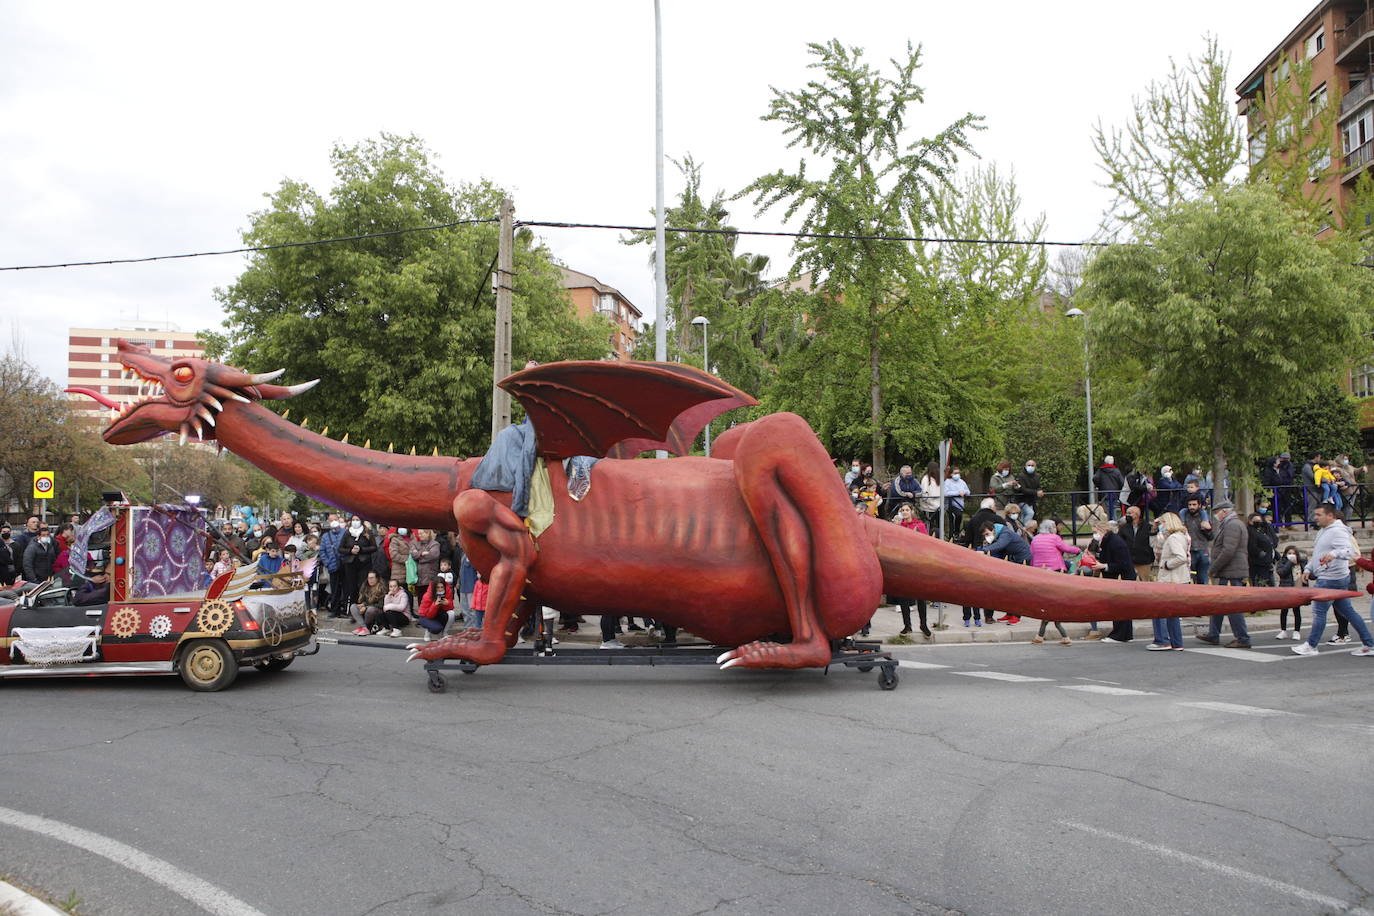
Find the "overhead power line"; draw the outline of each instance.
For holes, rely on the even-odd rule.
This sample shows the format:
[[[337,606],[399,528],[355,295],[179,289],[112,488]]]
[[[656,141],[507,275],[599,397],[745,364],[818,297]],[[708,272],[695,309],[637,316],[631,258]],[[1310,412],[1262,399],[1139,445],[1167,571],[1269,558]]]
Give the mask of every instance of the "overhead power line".
[[[21,271],[143,263],[167,260],[199,258],[333,244],[394,236],[412,233],[438,231],[468,225],[496,223],[496,218],[462,220],[439,224],[348,236],[228,249],[124,258],[110,258],[0,267],[0,271]],[[1112,242],[969,238],[895,235],[873,235],[684,227],[666,227],[666,232],[692,234],[819,239],[909,243],[1076,247],[1109,247]],[[632,231],[653,231],[653,226],[524,220],[516,223],[516,227],[533,227],[563,229],[590,229]]]
[[[1109,247],[1113,242],[1000,239],[890,235],[869,235],[834,233],[818,233],[733,229],[718,229],[687,227],[667,227],[666,232],[744,236],[779,237],[891,242],[914,242],[938,244],[960,244],[1080,247]],[[605,229],[631,231],[653,231],[654,227],[646,226],[538,221],[526,221],[517,223],[521,226],[576,229]]]
[[[458,226],[498,222],[495,218],[482,218],[456,221],[442,224],[385,231],[351,236],[294,242],[289,242],[263,246],[252,246],[230,249],[128,258],[116,258],[43,264],[0,267],[0,271],[14,271],[141,263],[165,260],[196,258],[314,246],[386,237],[419,232],[426,232],[454,228]]]

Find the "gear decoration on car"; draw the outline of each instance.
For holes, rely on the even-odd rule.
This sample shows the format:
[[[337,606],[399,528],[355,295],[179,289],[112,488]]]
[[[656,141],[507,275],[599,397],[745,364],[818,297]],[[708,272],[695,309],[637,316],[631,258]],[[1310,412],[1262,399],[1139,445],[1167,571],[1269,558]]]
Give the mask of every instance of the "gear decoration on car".
[[[122,638],[131,637],[137,633],[141,620],[139,613],[132,607],[124,607],[115,612],[110,621],[111,632],[116,636]]]
[[[227,603],[218,599],[211,599],[202,604],[201,608],[197,615],[195,623],[196,629],[211,636],[222,636],[230,627],[234,619],[233,611]]]
[[[281,620],[274,615],[267,615],[263,621],[262,628],[264,638],[270,646],[274,647],[280,644],[284,635],[284,629]]]
[[[153,617],[149,624],[149,634],[158,639],[163,639],[170,635],[172,628],[172,620],[166,615],[158,615]]]

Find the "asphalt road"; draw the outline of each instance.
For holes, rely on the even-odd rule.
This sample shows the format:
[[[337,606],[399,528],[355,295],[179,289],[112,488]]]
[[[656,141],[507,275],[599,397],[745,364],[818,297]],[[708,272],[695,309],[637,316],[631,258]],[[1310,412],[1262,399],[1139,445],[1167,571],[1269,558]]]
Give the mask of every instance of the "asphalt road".
[[[879,691],[873,674],[720,672],[710,668],[489,668],[469,677],[453,672],[447,694],[428,694],[422,672],[398,652],[333,646],[275,676],[246,671],[226,693],[190,694],[175,679],[18,681],[0,683],[0,873],[61,898],[75,891],[86,914],[630,913],[1056,913],[1317,913],[1374,910],[1374,804],[1371,800],[1374,662],[1342,652],[1298,659],[1263,633],[1257,651],[1144,652],[1143,641],[1130,646],[1003,644],[907,649],[898,690]]]

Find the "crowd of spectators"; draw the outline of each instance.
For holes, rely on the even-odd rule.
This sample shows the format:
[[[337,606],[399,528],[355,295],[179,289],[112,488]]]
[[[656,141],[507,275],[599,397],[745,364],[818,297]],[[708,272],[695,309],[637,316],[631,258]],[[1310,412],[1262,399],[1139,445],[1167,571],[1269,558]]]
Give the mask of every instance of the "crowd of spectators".
[[[1226,477],[1217,487],[1211,475],[1189,467],[1180,477],[1166,464],[1154,476],[1142,467],[1123,472],[1109,454],[1093,474],[1101,507],[1080,514],[1091,523],[1092,538],[1083,550],[1063,539],[1066,532],[1078,530],[1055,518],[1036,518],[1039,501],[1046,496],[1036,462],[1030,459],[1014,470],[1008,460],[997,463],[977,510],[960,525],[971,490],[955,466],[942,482],[935,463],[918,483],[907,465],[884,487],[873,478],[871,466],[855,459],[844,476],[858,512],[887,518],[908,528],[919,515],[922,533],[937,533],[942,492],[947,534],[954,542],[999,559],[1062,573],[1131,580],[1223,586],[1356,588],[1353,561],[1357,553],[1346,518],[1360,490],[1365,468],[1356,468],[1345,454],[1331,461],[1314,452],[1296,469],[1287,451],[1265,462],[1262,491],[1248,517],[1233,505]],[[1301,608],[1282,609],[1277,639],[1298,641],[1297,654],[1315,654],[1324,631],[1328,609],[1336,612],[1337,630],[1328,645],[1348,644],[1353,626],[1362,644],[1353,654],[1374,656],[1374,637],[1348,600],[1314,604],[1308,638],[1303,641]],[[1208,615],[1207,629],[1195,637],[1203,643],[1220,646],[1224,625],[1232,630],[1227,649],[1253,647],[1244,614]],[[1296,515],[1320,530],[1310,558],[1293,545],[1281,549],[1276,527]],[[1183,649],[1181,618],[1152,619],[1152,652]],[[964,627],[1019,623],[1020,617],[978,607],[962,608]],[[1133,620],[1118,620],[1105,635],[1092,623],[1087,638],[1121,645],[1134,640]],[[930,639],[923,601],[913,597],[886,596],[903,613],[903,634],[911,633],[910,608],[920,605],[922,635]],[[1073,644],[1061,623],[1043,620],[1033,642],[1044,643],[1048,626],[1056,626],[1061,646]]]

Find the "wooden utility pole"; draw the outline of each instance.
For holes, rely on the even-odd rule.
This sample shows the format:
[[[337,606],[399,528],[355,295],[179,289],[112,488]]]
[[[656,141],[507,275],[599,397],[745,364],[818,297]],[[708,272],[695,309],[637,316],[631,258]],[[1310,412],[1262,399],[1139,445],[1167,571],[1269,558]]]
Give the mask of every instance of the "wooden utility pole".
[[[510,395],[496,384],[511,373],[511,339],[514,230],[513,225],[514,202],[508,198],[501,201],[500,210],[498,253],[495,278],[496,318],[493,365],[492,414],[492,437],[493,441],[499,431],[509,425],[511,420]]]

